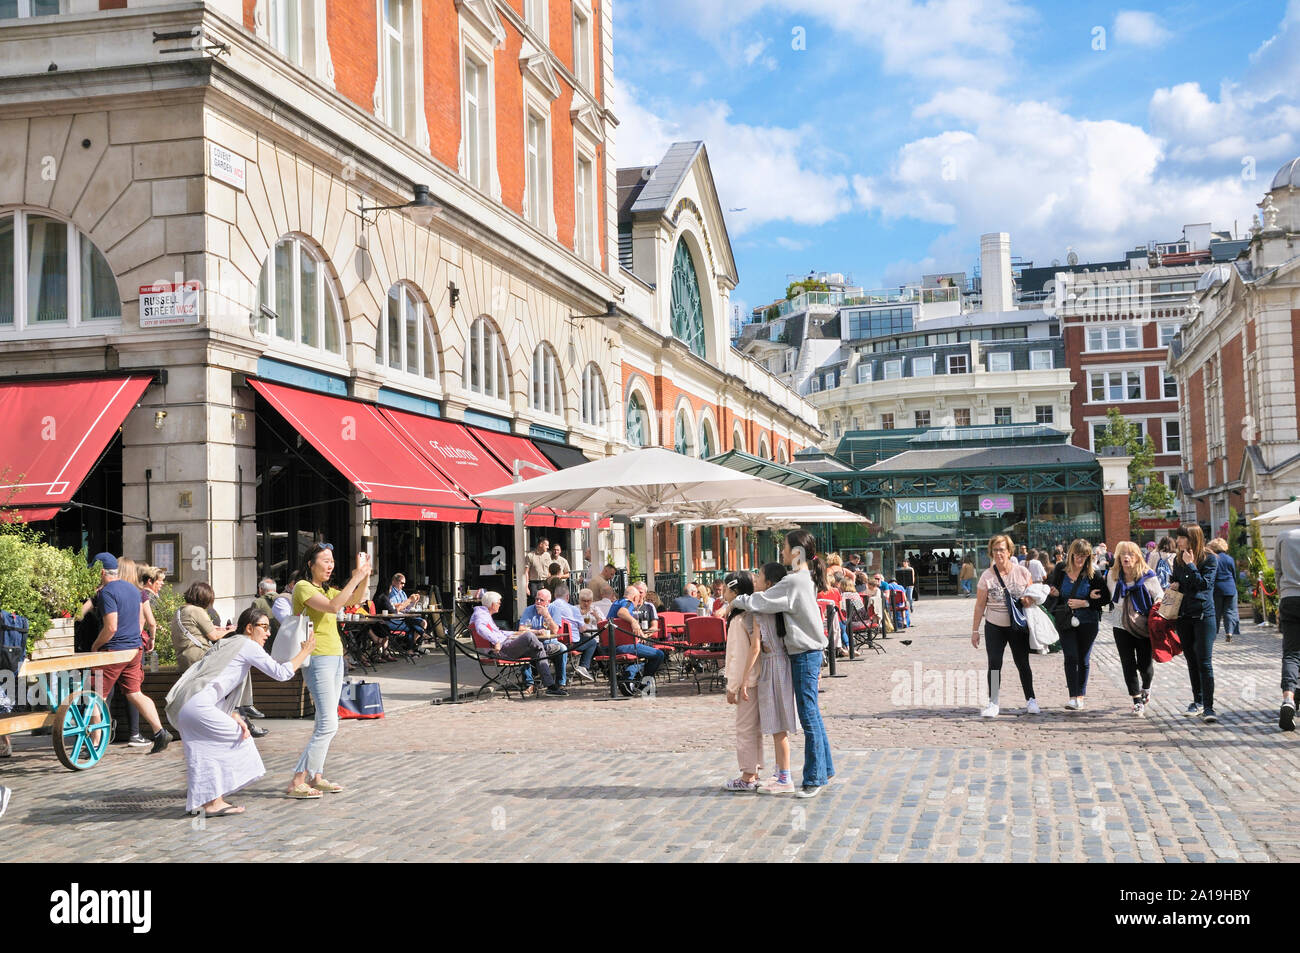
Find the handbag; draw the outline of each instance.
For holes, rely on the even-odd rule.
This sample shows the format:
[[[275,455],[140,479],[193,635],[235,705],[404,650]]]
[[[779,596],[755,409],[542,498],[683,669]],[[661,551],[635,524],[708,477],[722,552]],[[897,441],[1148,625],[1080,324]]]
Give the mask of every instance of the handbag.
[[[1167,662],[1182,653],[1181,642],[1173,622],[1163,617],[1159,612],[1160,604],[1156,604],[1151,611],[1149,618],[1148,631],[1151,642],[1153,661],[1160,663]]]
[[[1123,598],[1122,608],[1121,627],[1132,635],[1143,638],[1150,638],[1149,629],[1149,616],[1137,610],[1134,605],[1131,591]]]
[[[1183,600],[1183,594],[1176,590],[1169,590],[1164,593],[1161,603],[1159,605],[1159,615],[1166,620],[1174,620],[1178,618]]]
[[[343,684],[338,706],[337,714],[340,719],[376,719],[385,717],[380,686],[374,682],[348,680]]]
[[[1028,635],[1029,625],[1025,612],[1012,597],[996,566],[994,566],[994,571],[1003,590],[1007,605],[1011,623],[1011,628],[1019,634]]]
[[[311,633],[312,623],[309,617],[303,614],[289,617],[280,626],[272,646],[270,655],[276,662],[287,663],[301,651],[302,644]],[[311,659],[310,655],[302,662],[302,668],[310,667]]]

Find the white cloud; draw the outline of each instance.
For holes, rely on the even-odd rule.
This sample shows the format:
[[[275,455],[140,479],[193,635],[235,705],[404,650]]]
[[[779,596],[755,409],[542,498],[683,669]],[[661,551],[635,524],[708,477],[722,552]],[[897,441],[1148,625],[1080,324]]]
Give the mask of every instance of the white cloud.
[[[784,236],[778,236],[775,240],[775,244],[781,248],[789,251],[796,252],[805,250],[810,247],[811,242],[807,240],[792,239]]]
[[[763,37],[759,37],[747,44],[742,51],[742,58],[745,66],[752,67],[756,64],[768,70],[776,70],[777,62],[773,56],[764,54],[770,45],[771,41]]]
[[[1189,164],[1238,165],[1241,174],[1271,175],[1273,168],[1300,153],[1300,2],[1292,0],[1277,33],[1256,50],[1241,81],[1222,81],[1216,102],[1195,81],[1155,90],[1149,104],[1149,121],[1152,131],[1166,142],[1171,161]]]
[[[794,129],[775,126],[755,126],[731,121],[731,108],[724,102],[710,101],[682,108],[670,119],[659,116],[639,102],[635,88],[623,87],[626,94],[618,108],[620,118],[615,155],[619,167],[655,165],[674,141],[701,139],[705,142],[723,210],[743,207],[747,211],[728,216],[728,228],[734,236],[771,221],[786,221],[804,225],[820,225],[853,208],[848,177],[823,168],[834,160],[819,144],[819,131],[806,125]]]
[[[950,82],[971,82],[974,76],[991,86],[1007,79],[1014,45],[1013,34],[1037,18],[1035,12],[1021,0],[729,0],[702,3],[698,0],[654,0],[655,16],[689,25],[701,36],[716,44],[725,57],[731,31],[760,13],[794,19],[805,17],[806,54],[814,56],[849,40],[877,52],[886,73]]]
[[[932,270],[966,267],[977,253],[979,233],[1010,231],[1014,253],[1042,262],[1061,257],[1069,244],[1084,257],[1111,258],[1140,240],[1174,238],[1186,222],[1209,221],[1222,228],[1244,215],[1254,200],[1238,176],[1186,176],[1166,168],[1163,142],[1138,126],[1110,120],[1099,121],[1077,118],[1047,103],[1011,101],[974,90],[958,89],[935,96],[914,111],[917,118],[971,126],[917,139],[900,147],[886,175],[854,178],[855,195],[862,206],[880,213],[886,220],[909,218],[951,227],[929,250],[931,256],[920,264]],[[892,266],[886,275],[902,278]]]
[[[1144,11],[1124,10],[1116,14],[1112,31],[1114,37],[1117,42],[1130,45],[1146,47],[1157,47],[1165,43],[1173,34],[1165,28],[1154,14]]]

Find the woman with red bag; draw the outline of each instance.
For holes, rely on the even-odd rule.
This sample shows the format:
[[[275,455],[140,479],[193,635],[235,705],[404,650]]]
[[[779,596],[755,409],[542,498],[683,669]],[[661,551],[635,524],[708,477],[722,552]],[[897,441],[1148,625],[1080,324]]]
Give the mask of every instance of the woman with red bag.
[[[1163,592],[1155,572],[1148,568],[1136,544],[1130,541],[1121,541],[1116,548],[1116,558],[1107,579],[1112,601],[1111,621],[1115,643],[1128,690],[1133,702],[1131,712],[1136,716],[1143,716],[1148,703],[1154,668],[1148,620],[1152,607],[1162,599]]]

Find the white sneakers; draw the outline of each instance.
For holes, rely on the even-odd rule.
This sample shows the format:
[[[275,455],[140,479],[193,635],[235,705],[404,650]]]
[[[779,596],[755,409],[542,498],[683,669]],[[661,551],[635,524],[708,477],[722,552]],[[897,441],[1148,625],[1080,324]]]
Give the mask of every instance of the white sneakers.
[[[1081,711],[1084,707],[1083,699],[1081,698],[1071,698],[1064,706],[1067,710],[1074,711]]]
[[[1042,713],[1036,699],[1031,698],[1026,701],[1026,713],[1030,715],[1036,715]]]
[[[1132,711],[1132,715],[1141,717],[1145,715],[1145,707],[1142,701],[1139,699],[1133,702]]]
[[[998,705],[995,703],[990,703],[981,711],[981,717],[988,718],[992,718],[998,715],[1000,710]]]

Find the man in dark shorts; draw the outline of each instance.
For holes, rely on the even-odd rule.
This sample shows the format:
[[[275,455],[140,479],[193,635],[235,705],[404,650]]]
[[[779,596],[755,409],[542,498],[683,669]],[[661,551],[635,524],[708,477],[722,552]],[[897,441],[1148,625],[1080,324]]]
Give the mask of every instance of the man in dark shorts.
[[[143,677],[141,623],[143,612],[139,589],[134,584],[118,579],[118,561],[112,554],[102,553],[95,556],[93,561],[101,564],[102,586],[96,598],[102,621],[101,631],[91,651],[114,651],[134,649],[136,654],[130,661],[98,669],[102,683],[98,692],[105,697],[120,683],[129,704],[134,706],[154,730],[152,753],[162,752],[173,739],[163,726],[153,701],[141,691]]]

